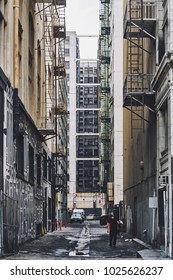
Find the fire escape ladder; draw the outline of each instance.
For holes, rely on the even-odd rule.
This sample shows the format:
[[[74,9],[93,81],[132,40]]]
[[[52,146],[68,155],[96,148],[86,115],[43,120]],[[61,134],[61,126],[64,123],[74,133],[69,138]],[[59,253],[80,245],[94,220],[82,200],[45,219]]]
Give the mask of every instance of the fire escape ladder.
[[[106,190],[108,179],[109,181],[110,157],[110,118],[109,105],[110,91],[109,78],[110,56],[109,42],[110,28],[110,0],[101,0],[100,11],[100,23],[101,27],[100,42],[100,77],[101,75],[100,82],[100,118],[101,122],[100,127],[101,152],[101,157],[100,161],[102,166],[103,189]]]
[[[66,0],[36,0],[35,2],[40,4],[40,9],[39,13],[42,13],[44,21],[44,34],[43,36],[45,59],[44,63],[45,67],[45,86],[44,84],[45,91],[42,114],[43,118],[42,124],[40,130],[43,134],[46,141],[52,138],[52,153],[55,170],[54,171],[55,177],[59,178],[63,176],[63,185],[61,180],[55,180],[54,184],[55,186],[55,190],[58,191],[67,185],[67,129],[68,113],[67,111],[68,89],[66,77],[65,60],[65,41],[66,35],[65,14]],[[61,168],[58,167],[58,161],[61,161]],[[65,175],[61,174],[64,169]]]
[[[132,24],[131,23],[129,27],[130,31],[130,34],[134,34],[135,37],[128,41],[128,72],[130,76],[130,89],[141,103],[144,104],[144,97],[143,76],[144,70],[143,63],[144,59],[143,40],[144,40],[143,35],[143,13],[142,8],[143,10],[142,1],[140,6],[136,6],[130,5],[129,9],[130,11],[130,22],[132,23],[134,19],[137,15],[139,15],[141,22],[141,31],[139,28]],[[131,122],[132,134],[134,129],[144,129],[144,106],[143,106],[134,100],[132,94],[131,97],[131,111],[135,112],[131,114]]]
[[[155,1],[151,0],[150,2],[143,0],[140,1],[136,0],[128,0],[125,14],[124,27],[124,36],[127,40],[127,73],[124,85],[124,107],[131,111],[131,133],[133,138],[133,129],[144,129],[144,121],[146,120],[144,115],[145,111],[145,107],[154,112],[153,107],[153,93],[151,89],[151,83],[152,75],[146,73],[144,66],[144,61],[150,53],[145,47],[145,38],[155,39],[152,33],[154,29],[155,19]]]
[[[65,12],[66,0],[36,0],[36,3],[42,4],[42,8],[40,12],[43,16],[44,19],[43,24],[44,32],[43,36],[44,48],[45,82],[44,86],[45,90],[44,100],[42,102],[42,117],[40,130],[47,140],[48,135],[57,135],[57,120],[55,116],[64,113],[67,109],[66,102],[67,98],[64,98],[64,102],[58,100],[62,90],[66,91],[67,95],[67,86],[63,80],[66,76],[65,65],[65,39],[66,35],[65,18]]]
[[[63,160],[65,163],[67,159],[67,135],[65,131],[67,130],[67,122],[68,118],[67,105],[67,101],[68,89],[66,76],[65,61],[65,40],[66,36],[65,15],[65,4],[63,4],[63,1],[59,1],[59,5],[56,6],[56,13],[58,16],[57,21],[54,21],[53,30],[53,34],[55,45],[55,57],[56,57],[53,71],[55,87],[55,101],[54,106],[52,109],[52,113],[55,120],[56,126],[56,131],[57,135],[55,143],[54,156],[56,158],[56,162],[59,159]]]

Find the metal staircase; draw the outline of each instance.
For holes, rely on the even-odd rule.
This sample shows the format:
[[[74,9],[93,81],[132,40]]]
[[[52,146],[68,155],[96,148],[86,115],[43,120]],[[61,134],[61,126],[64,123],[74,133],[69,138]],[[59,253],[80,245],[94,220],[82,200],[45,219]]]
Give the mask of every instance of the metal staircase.
[[[148,1],[142,0],[127,0],[127,2],[124,20],[124,36],[127,40],[127,72],[125,81],[124,86],[124,107],[131,111],[131,133],[133,138],[133,129],[144,129],[144,121],[147,121],[145,117],[145,107],[154,112],[153,103],[154,98],[154,93],[151,88],[151,83],[152,75],[147,73],[148,69],[145,69],[144,63],[145,59],[149,59],[150,54],[146,47],[146,39],[155,39],[154,34],[156,18],[155,17],[155,0]]]
[[[58,121],[57,116],[63,114],[67,112],[67,87],[65,79],[66,75],[65,66],[65,40],[66,36],[65,17],[65,12],[66,0],[37,0],[34,2],[42,4],[42,8],[40,13],[43,15],[44,21],[44,33],[43,37],[45,58],[44,65],[45,63],[45,85],[44,83],[45,92],[44,99],[42,103],[42,117],[40,130],[46,138],[49,135],[55,135],[57,132],[57,123]],[[62,95],[64,96],[62,99]]]
[[[53,169],[54,177],[63,178],[63,184],[61,180],[54,181],[54,186],[56,191],[67,188],[67,129],[68,113],[67,109],[68,89],[66,77],[65,60],[65,40],[66,36],[65,13],[66,0],[36,0],[35,2],[40,4],[41,7],[40,12],[42,14],[44,21],[44,30],[43,34],[45,59],[44,63],[45,65],[45,82],[44,89],[45,87],[44,99],[42,105],[42,120],[40,130],[44,136],[45,141],[52,139],[51,143],[54,171]]]

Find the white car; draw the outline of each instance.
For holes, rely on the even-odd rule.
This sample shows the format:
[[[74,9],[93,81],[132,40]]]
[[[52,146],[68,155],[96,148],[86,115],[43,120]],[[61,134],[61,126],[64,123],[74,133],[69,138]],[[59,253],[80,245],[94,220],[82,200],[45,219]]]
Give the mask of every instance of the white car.
[[[81,223],[83,222],[83,218],[82,217],[79,213],[75,213],[74,215],[73,213],[70,219],[70,223],[78,222]]]

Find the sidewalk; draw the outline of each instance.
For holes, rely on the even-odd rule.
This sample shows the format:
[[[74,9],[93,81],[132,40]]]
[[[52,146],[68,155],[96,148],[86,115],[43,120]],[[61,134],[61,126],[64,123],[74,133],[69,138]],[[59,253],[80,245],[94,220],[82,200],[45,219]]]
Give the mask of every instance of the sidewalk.
[[[139,244],[143,245],[146,249],[141,250],[137,252],[137,255],[144,260],[154,260],[158,259],[163,260],[167,260],[171,259],[170,257],[166,256],[165,252],[159,249],[153,249],[152,246],[144,242],[137,238],[133,238],[133,241],[138,243]]]

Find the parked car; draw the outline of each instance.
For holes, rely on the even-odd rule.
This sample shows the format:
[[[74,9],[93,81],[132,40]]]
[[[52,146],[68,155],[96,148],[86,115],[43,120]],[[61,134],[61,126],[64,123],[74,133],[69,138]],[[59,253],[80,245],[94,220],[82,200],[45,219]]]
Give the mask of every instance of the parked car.
[[[107,224],[108,216],[109,215],[102,215],[100,218],[100,225],[106,225]]]
[[[74,209],[72,214],[80,214],[82,217],[84,221],[85,218],[85,213],[84,209],[80,209],[76,208],[77,209]]]
[[[96,214],[90,214],[86,216],[86,220],[95,220],[97,218]]]
[[[77,213],[74,214],[73,213],[70,219],[70,223],[79,222],[77,223],[82,223],[83,221],[83,216],[82,218],[81,214]]]

